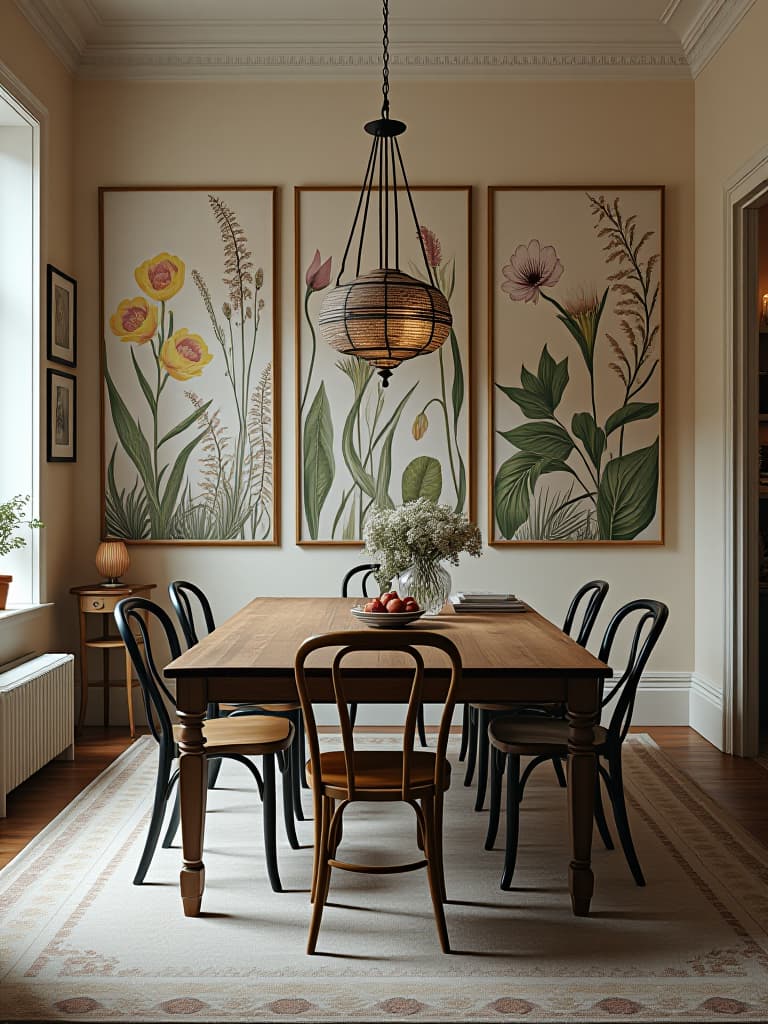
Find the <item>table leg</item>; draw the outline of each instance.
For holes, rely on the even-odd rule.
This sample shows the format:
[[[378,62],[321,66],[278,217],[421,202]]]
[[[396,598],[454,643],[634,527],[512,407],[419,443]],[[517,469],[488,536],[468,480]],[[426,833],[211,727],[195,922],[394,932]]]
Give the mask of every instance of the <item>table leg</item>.
[[[596,760],[593,742],[593,727],[597,723],[599,711],[599,680],[571,679],[568,684],[567,698],[568,738],[568,763],[569,823],[571,850],[569,870],[569,883],[573,912],[577,916],[588,916],[595,878],[591,869],[591,849],[593,825]]]
[[[86,632],[87,628],[86,621],[86,614],[80,609],[80,671],[81,681],[80,708],[78,720],[78,730],[83,728],[86,713],[88,698],[88,682],[87,661]]]
[[[125,666],[126,680],[128,711],[130,734],[132,740],[135,735],[135,725],[132,692],[133,694],[132,663],[130,655],[127,648],[125,648]]]
[[[205,882],[205,867],[202,859],[207,787],[207,765],[204,749],[203,723],[206,707],[204,680],[199,682],[194,696],[200,698],[192,701],[186,710],[177,709],[181,727],[179,741],[179,793],[183,858],[183,865],[180,875],[180,888],[185,916],[197,916],[200,912]]]

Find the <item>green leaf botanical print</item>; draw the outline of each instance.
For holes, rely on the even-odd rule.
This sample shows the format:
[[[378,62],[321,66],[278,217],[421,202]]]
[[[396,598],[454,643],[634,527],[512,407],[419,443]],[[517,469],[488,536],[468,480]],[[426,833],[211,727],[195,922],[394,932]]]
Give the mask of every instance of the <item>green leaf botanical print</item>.
[[[421,456],[412,460],[405,469],[402,475],[401,487],[403,503],[416,500],[422,496],[436,503],[439,502],[442,489],[442,470],[438,460],[428,456]]]
[[[658,483],[658,438],[652,445],[613,459],[607,465],[599,488],[597,504],[597,516],[600,538],[606,540],[631,540],[647,527],[655,515]]]
[[[317,539],[320,513],[332,485],[335,472],[335,464],[333,450],[333,425],[324,382],[321,382],[310,408],[303,431],[303,457],[304,481],[303,494],[305,511],[312,539]]]
[[[518,381],[495,381],[496,390],[513,404],[497,399],[496,434],[517,451],[500,463],[494,479],[493,502],[495,523],[502,539],[522,541],[632,541],[652,524],[657,514],[659,483],[658,401],[652,400],[658,392],[660,316],[660,253],[651,249],[656,232],[638,227],[638,214],[625,215],[620,199],[585,193],[586,201],[605,264],[610,269],[601,282],[581,282],[558,299],[553,293],[566,271],[554,245],[544,245],[536,238],[517,246],[503,268],[501,290],[514,303],[544,303],[541,308],[554,314],[554,338],[541,347],[536,373],[521,362]],[[575,345],[580,355],[569,369],[567,352]],[[548,474],[555,483],[542,489],[541,478]],[[511,418],[513,426],[503,424],[504,414]]]

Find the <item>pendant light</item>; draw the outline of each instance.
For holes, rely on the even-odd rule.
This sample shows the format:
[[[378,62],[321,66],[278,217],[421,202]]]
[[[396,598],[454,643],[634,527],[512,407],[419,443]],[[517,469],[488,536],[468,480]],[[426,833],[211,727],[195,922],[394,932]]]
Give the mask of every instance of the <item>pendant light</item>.
[[[367,123],[364,128],[373,140],[362,187],[334,289],[326,295],[318,318],[319,335],[339,352],[360,357],[376,366],[386,388],[393,369],[405,360],[435,351],[447,338],[453,322],[447,299],[436,286],[426,252],[397,137],[405,132],[406,124],[389,117],[389,71],[388,0],[383,0],[383,101],[380,118]],[[399,202],[401,189],[407,199],[425,267],[425,280],[403,273],[399,263],[400,217]],[[360,274],[368,215],[374,207],[378,222],[378,269]],[[345,284],[340,283],[359,226],[355,279]]]

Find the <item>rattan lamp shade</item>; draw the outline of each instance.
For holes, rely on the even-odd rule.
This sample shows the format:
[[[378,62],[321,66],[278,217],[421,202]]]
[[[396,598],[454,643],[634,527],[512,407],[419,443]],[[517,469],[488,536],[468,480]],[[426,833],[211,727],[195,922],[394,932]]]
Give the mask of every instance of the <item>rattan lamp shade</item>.
[[[320,336],[335,349],[345,354],[359,356],[374,364],[380,371],[390,371],[405,360],[434,351],[446,340],[453,322],[448,302],[440,290],[426,282],[394,269],[376,269],[334,289],[325,297],[318,320]]]
[[[119,579],[128,569],[130,565],[130,557],[125,543],[120,540],[101,541],[98,547],[95,558],[96,567],[100,574],[107,577],[107,586],[120,586]]]

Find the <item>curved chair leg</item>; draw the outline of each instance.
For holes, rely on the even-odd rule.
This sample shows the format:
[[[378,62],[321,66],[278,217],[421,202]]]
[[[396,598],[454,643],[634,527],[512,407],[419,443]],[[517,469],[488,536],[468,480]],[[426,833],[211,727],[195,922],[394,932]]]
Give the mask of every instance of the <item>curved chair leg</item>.
[[[563,768],[563,764],[560,758],[556,757],[552,758],[553,765],[558,782],[561,788],[567,788],[566,776]]]
[[[607,850],[613,850],[614,846],[605,815],[602,797],[601,775],[599,769],[596,775],[594,816],[600,835]]]
[[[316,858],[317,868],[314,892],[313,907],[307,945],[307,954],[311,955],[315,952],[330,873],[330,868],[328,864],[328,840],[330,828],[330,801],[325,797],[321,797],[320,827],[316,845]],[[316,809],[315,817],[316,821],[318,816]]]
[[[147,837],[138,868],[133,880],[134,886],[142,884],[153,857],[161,831],[167,799],[172,760],[161,748],[156,781],[154,801]]]
[[[463,706],[462,719],[460,749],[458,757],[459,762],[463,762],[466,756],[469,736],[469,704],[465,702]]]
[[[434,916],[442,952],[450,953],[450,946],[445,917],[440,879],[439,858],[436,835],[435,810],[435,798],[431,796],[422,799],[422,811],[424,818],[425,847],[428,881]]]
[[[307,761],[304,723],[302,711],[298,710],[296,713],[297,720],[295,725],[297,732],[298,741],[301,787],[305,789],[310,789],[306,771],[306,761]]]
[[[478,715],[476,744],[477,742],[477,769],[478,773],[477,782],[477,790],[474,811],[483,811],[488,777],[488,763],[490,743],[488,737],[488,724],[491,719],[490,713],[485,710],[479,710]]]
[[[506,759],[507,789],[506,800],[506,810],[507,818],[506,825],[505,858],[500,887],[505,890],[510,890],[516,863],[519,829],[520,795],[519,791],[520,755],[507,754]]]
[[[296,820],[303,821],[305,817],[301,800],[301,777],[304,771],[304,765],[297,737],[303,726],[300,712],[292,712],[288,715],[294,725],[295,733],[294,740],[288,752],[293,808]]]
[[[208,779],[207,786],[209,790],[214,790],[221,767],[222,759],[220,758],[210,758],[208,761]]]
[[[276,832],[275,768],[275,754],[264,754],[263,760],[264,795],[263,802],[263,826],[265,853],[268,877],[273,891],[282,892],[282,886],[279,875],[277,861]]]
[[[464,782],[464,786],[467,787],[471,785],[473,779],[477,754],[477,735],[478,731],[477,722],[478,710],[470,706],[468,719],[469,723],[469,732],[468,745],[466,759],[466,768]]]
[[[490,748],[490,811],[488,827],[484,848],[492,851],[497,836],[500,817],[502,782],[505,761],[503,753],[494,747]]]
[[[437,857],[438,875],[442,902],[447,902],[444,868],[443,837],[443,821],[444,797],[442,793],[438,793],[435,798],[435,838]]]
[[[358,703],[350,703],[348,709],[350,719],[350,723],[353,729],[355,727],[358,710]]]
[[[166,833],[161,844],[162,848],[170,848],[172,844],[178,829],[180,818],[180,807],[179,792],[177,788],[174,804]]]
[[[422,747],[428,747],[428,744],[426,735],[424,715],[424,708],[423,704],[419,704],[417,712],[417,726],[419,738]]]
[[[628,864],[637,885],[642,887],[646,884],[632,840],[626,809],[623,787],[621,756],[620,750],[615,756],[609,759],[610,788],[609,789],[617,831]]]
[[[282,798],[285,830],[291,849],[299,849],[300,845],[296,834],[293,807],[293,797],[291,771],[291,756],[289,751],[277,755],[282,782]]]

